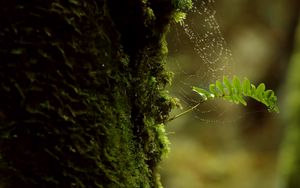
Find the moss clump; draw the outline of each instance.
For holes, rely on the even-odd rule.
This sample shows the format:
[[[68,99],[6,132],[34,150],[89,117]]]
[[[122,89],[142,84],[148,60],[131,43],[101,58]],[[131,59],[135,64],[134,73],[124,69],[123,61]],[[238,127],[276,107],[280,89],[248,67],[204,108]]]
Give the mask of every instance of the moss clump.
[[[176,9],[182,11],[186,11],[192,8],[193,4],[192,0],[172,0],[172,3],[175,8]]]

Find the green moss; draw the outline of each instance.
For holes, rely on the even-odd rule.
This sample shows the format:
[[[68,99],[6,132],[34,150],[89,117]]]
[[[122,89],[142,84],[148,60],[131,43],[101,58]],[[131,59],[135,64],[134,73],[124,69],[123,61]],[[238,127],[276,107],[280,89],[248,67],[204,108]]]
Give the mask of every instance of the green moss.
[[[190,10],[192,8],[193,4],[192,0],[172,0],[174,8],[175,6],[175,11],[173,13],[172,17],[172,21],[176,23],[183,24],[183,23],[185,19],[187,14],[186,12]]]
[[[19,3],[17,7],[13,2],[0,3],[0,11],[4,14],[0,19],[2,26],[0,30],[0,76],[1,82],[0,97],[0,177],[1,187],[71,187],[144,187],[161,187],[157,170],[159,163],[168,151],[168,143],[162,123],[167,120],[170,111],[176,104],[163,88],[171,81],[171,74],[165,70],[165,60],[167,52],[165,37],[173,13],[175,9],[170,0],[129,0],[89,1],[69,0],[41,1],[30,0]]]
[[[185,11],[188,10],[192,8],[193,4],[192,0],[172,0],[172,3],[176,10],[177,9],[181,11]]]

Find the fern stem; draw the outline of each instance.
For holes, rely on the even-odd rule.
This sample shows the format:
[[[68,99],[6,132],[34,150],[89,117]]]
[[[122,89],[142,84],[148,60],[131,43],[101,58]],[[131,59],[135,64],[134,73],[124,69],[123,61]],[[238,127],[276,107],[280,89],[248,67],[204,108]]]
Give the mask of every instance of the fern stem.
[[[180,117],[193,110],[199,106],[202,102],[198,103],[194,106],[181,113],[178,114],[168,119],[166,122],[169,122]]]

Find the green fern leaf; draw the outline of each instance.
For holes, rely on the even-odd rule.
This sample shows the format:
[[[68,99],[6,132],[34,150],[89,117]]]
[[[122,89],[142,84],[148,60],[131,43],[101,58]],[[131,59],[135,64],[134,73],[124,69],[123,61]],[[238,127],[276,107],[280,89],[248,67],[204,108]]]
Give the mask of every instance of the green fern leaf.
[[[215,84],[209,84],[209,91],[198,87],[193,87],[193,91],[197,92],[201,96],[204,102],[209,99],[220,98],[225,100],[246,106],[247,103],[244,97],[249,97],[260,102],[266,106],[270,112],[280,112],[277,103],[277,98],[272,90],[267,90],[264,83],[259,84],[257,88],[253,83],[252,85],[246,77],[242,83],[239,78],[235,76],[233,78],[231,81],[225,76],[223,78],[223,83],[219,80],[216,81]]]
[[[239,94],[242,92],[242,89],[240,81],[236,76],[234,76],[232,82],[236,93]]]
[[[210,92],[214,94],[218,93],[217,92],[216,89],[216,85],[214,84],[210,84],[209,89]]]
[[[209,92],[204,89],[196,87],[193,87],[193,91],[197,92],[202,98],[205,102],[206,101],[210,95],[210,92]]]
[[[225,75],[223,78],[223,82],[226,87],[227,92],[228,90],[228,95],[230,96],[232,94],[233,90],[233,88],[229,80]]]
[[[248,94],[251,95],[251,91],[250,93],[251,89],[250,91],[251,85],[250,81],[246,78],[244,78],[242,85],[243,90],[243,94],[244,92],[247,96]]]
[[[263,95],[265,91],[265,85],[266,84],[263,83],[259,84],[259,85],[256,90],[256,94],[258,97],[259,98],[263,98]]]
[[[239,95],[237,98],[238,98],[239,103],[244,104],[242,105],[247,106],[247,103],[242,96]]]
[[[216,81],[216,85],[218,92],[215,94],[219,97],[220,97],[224,95],[225,95],[224,87],[222,83],[218,80]]]

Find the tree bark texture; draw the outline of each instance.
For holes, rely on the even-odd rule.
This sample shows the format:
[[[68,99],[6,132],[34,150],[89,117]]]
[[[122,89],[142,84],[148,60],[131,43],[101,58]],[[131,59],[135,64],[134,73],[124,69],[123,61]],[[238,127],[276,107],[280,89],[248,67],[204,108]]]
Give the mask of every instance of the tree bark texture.
[[[167,119],[169,111],[175,104],[164,88],[170,81],[170,73],[166,72],[164,66],[167,50],[164,38],[173,14],[180,9],[180,1],[161,0],[1,0],[0,5],[0,136],[0,187],[6,188],[35,187],[77,187],[84,188],[101,187],[132,188],[161,187],[157,167],[163,154],[167,152],[167,141],[162,123]]]

